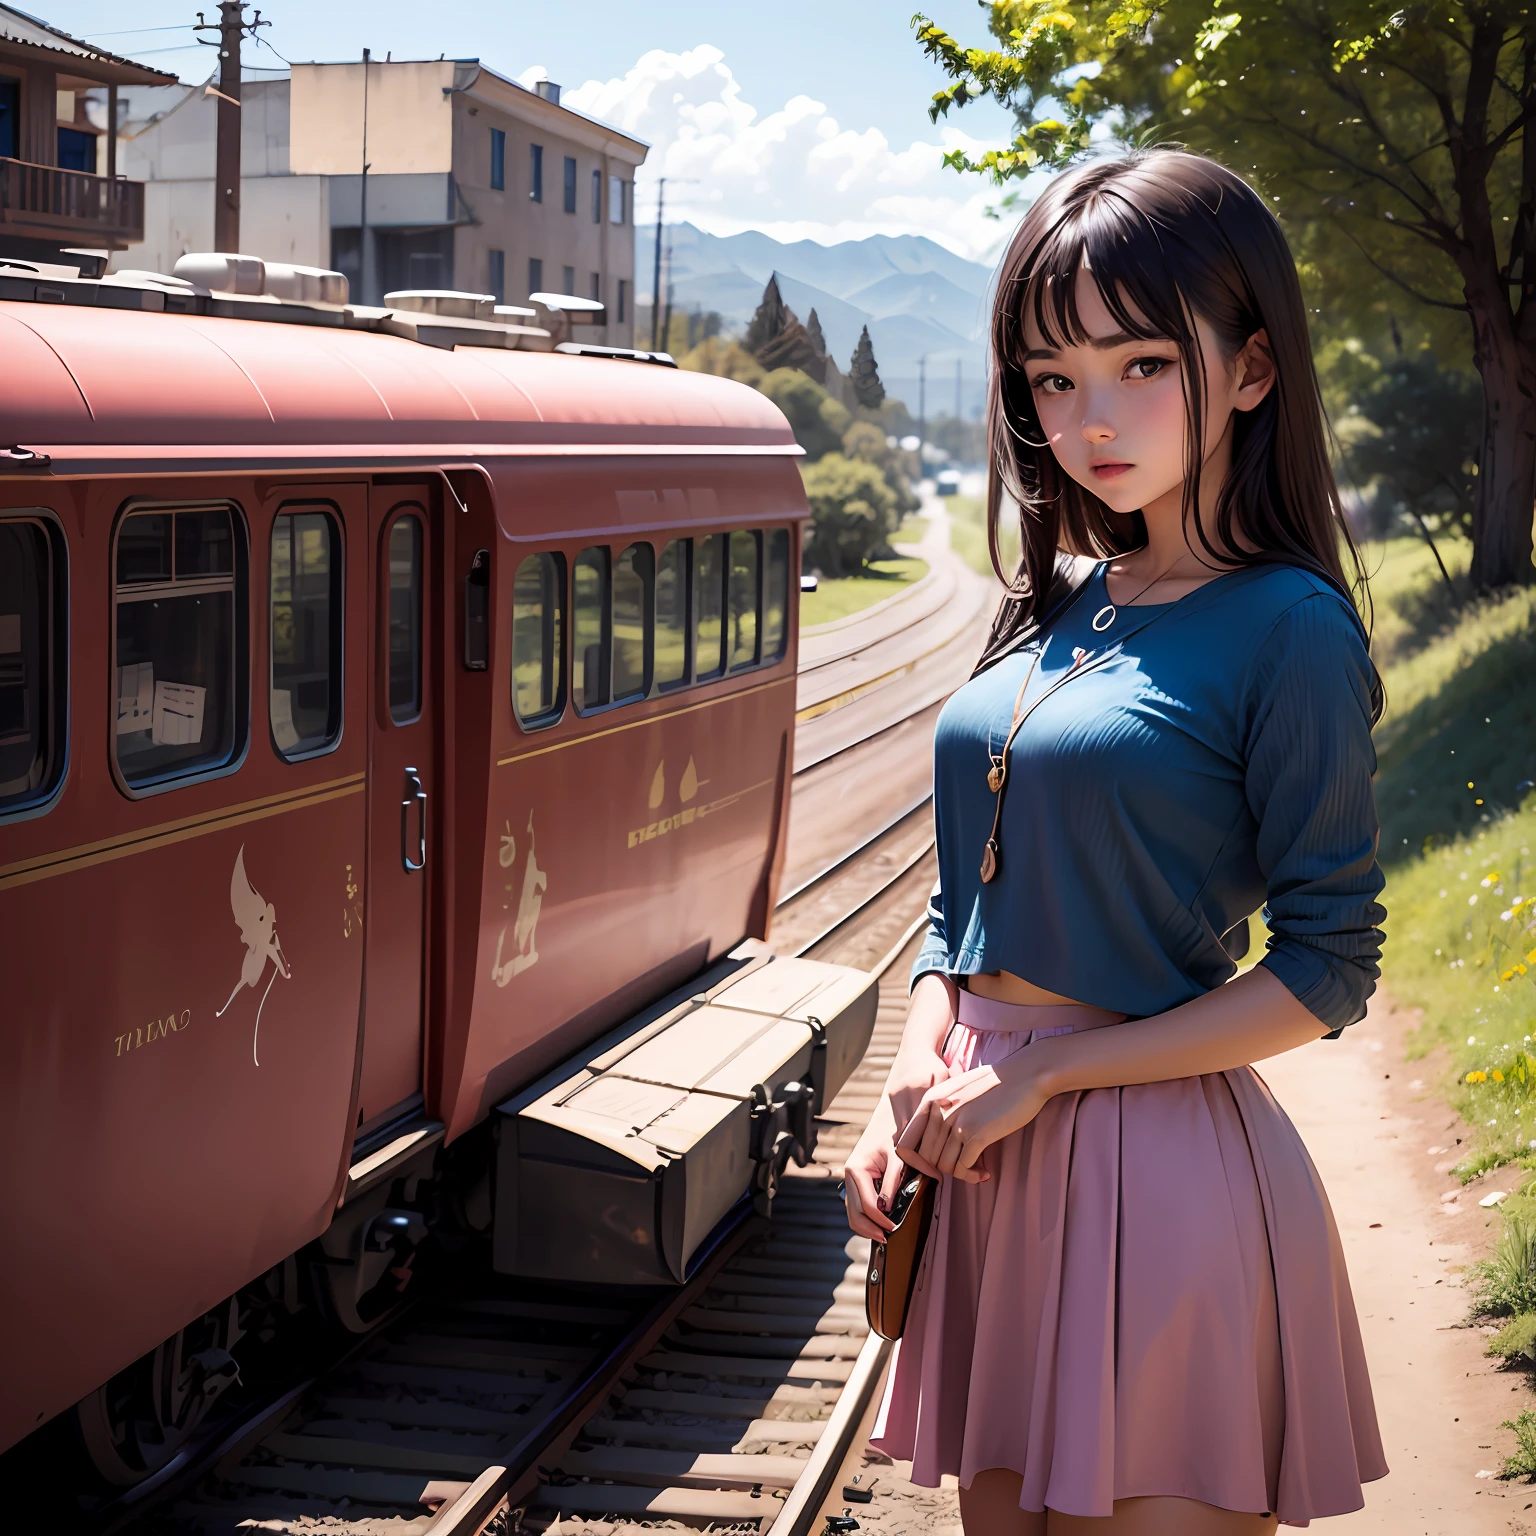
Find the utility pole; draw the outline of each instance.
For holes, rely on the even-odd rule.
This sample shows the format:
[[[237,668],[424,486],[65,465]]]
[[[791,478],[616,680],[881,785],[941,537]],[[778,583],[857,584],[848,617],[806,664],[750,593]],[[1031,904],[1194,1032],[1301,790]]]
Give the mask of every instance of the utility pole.
[[[918,422],[919,454],[919,477],[922,472],[921,453],[926,434],[926,354],[919,359],[919,418]]]
[[[654,258],[651,350],[656,351],[660,349],[659,331],[661,315],[661,280],[664,192],[666,180],[663,176],[658,183],[658,202]]]
[[[360,185],[359,286],[358,302],[365,304],[371,302],[372,267],[367,214],[367,182],[369,167],[367,151],[368,100],[370,49],[364,48],[362,53],[363,75],[362,142],[362,160]]]
[[[245,18],[245,0],[220,0],[218,23],[207,23],[201,11],[194,32],[218,33],[217,41],[199,36],[198,42],[219,47],[219,87],[205,87],[205,92],[217,98],[217,127],[215,181],[214,248],[220,252],[237,253],[240,248],[241,117],[241,43],[245,34],[255,35],[257,28],[271,24],[262,20],[258,9],[248,23]]]

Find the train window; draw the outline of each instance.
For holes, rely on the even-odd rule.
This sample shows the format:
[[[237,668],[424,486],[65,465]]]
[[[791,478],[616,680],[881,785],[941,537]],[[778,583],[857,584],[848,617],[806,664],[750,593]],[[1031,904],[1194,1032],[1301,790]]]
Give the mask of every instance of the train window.
[[[33,519],[0,520],[0,813],[16,810],[47,795],[55,786],[62,768],[64,652],[63,568],[62,549],[51,527]]]
[[[222,766],[237,757],[243,721],[237,718],[237,679],[243,675],[244,619],[237,611],[237,565],[243,569],[243,549],[237,548],[239,529],[229,507],[133,512],[120,525],[116,547],[115,635],[116,693],[115,734],[116,762],[128,786],[141,787]]]
[[[406,724],[420,718],[422,707],[422,649],[423,525],[420,517],[410,512],[398,518],[389,530],[387,553],[388,563],[388,692],[391,720],[396,724]]]
[[[513,703],[519,721],[526,727],[553,723],[564,710],[562,661],[563,639],[564,566],[561,555],[540,552],[523,559],[514,578],[513,603]]]
[[[696,649],[696,677],[700,682],[718,677],[724,672],[726,548],[726,534],[715,534],[696,540],[694,594]]]
[[[610,593],[610,555],[606,546],[596,546],[583,551],[575,563],[573,582],[573,697],[578,711],[587,712],[607,704],[610,699],[611,612]]]
[[[337,524],[325,511],[280,513],[274,520],[271,547],[270,592],[270,668],[269,715],[272,739],[280,755],[292,761],[332,748],[340,738],[342,719],[341,560]]]
[[[654,582],[654,549],[649,543],[635,543],[622,553],[615,569],[613,584],[613,620],[612,696],[615,702],[644,697],[649,692]]]
[[[789,533],[786,528],[766,532],[767,551],[764,584],[761,658],[764,663],[775,662],[783,656],[785,646],[789,590]]]
[[[663,549],[656,572],[654,663],[656,684],[664,691],[682,686],[688,679],[689,605],[689,558],[693,541],[686,539],[672,539]]]
[[[732,671],[754,666],[758,659],[760,592],[760,534],[745,530],[732,532],[729,537],[730,568],[729,585],[729,629],[728,652],[730,667]]]

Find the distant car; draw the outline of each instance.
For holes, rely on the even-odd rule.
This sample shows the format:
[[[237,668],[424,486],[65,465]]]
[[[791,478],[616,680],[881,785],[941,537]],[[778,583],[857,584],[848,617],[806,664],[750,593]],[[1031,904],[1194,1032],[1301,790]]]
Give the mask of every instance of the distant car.
[[[940,471],[936,477],[936,492],[941,496],[959,495],[961,488],[961,477],[958,471],[951,469]]]

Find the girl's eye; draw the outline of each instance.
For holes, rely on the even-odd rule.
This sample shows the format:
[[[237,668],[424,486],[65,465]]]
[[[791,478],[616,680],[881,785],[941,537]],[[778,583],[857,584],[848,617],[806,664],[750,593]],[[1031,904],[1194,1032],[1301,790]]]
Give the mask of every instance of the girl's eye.
[[[1053,374],[1046,374],[1036,377],[1032,387],[1036,390],[1049,394],[1063,393],[1073,387],[1071,381],[1064,376]]]
[[[1169,366],[1169,360],[1155,357],[1136,358],[1130,365],[1134,378],[1149,379],[1155,377]]]

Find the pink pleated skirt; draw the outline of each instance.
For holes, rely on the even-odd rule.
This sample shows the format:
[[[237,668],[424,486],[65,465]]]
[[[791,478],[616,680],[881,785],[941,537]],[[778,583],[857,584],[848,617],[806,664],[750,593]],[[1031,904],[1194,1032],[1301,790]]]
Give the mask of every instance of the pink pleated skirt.
[[[1171,1495],[1238,1512],[1273,1513],[1293,1527],[1363,1507],[1362,1484],[1386,1474],[1369,1378],[1340,1243],[1324,1189],[1296,1130],[1252,1067],[1164,1082],[1059,1095],[1027,1126],[986,1151],[987,1183],[942,1182],[912,1304],[871,1443],[889,1456],[913,1462],[913,1482],[935,1487],[946,1472],[968,1487],[975,1474],[995,1467],[1022,1475],[1021,1508],[1107,1518],[1117,1499]],[[960,1020],[946,1043],[945,1058],[954,1072],[997,1062],[1045,1035],[1118,1025],[1123,1016],[1079,1005],[1046,1008],[1001,1004],[960,991]]]

